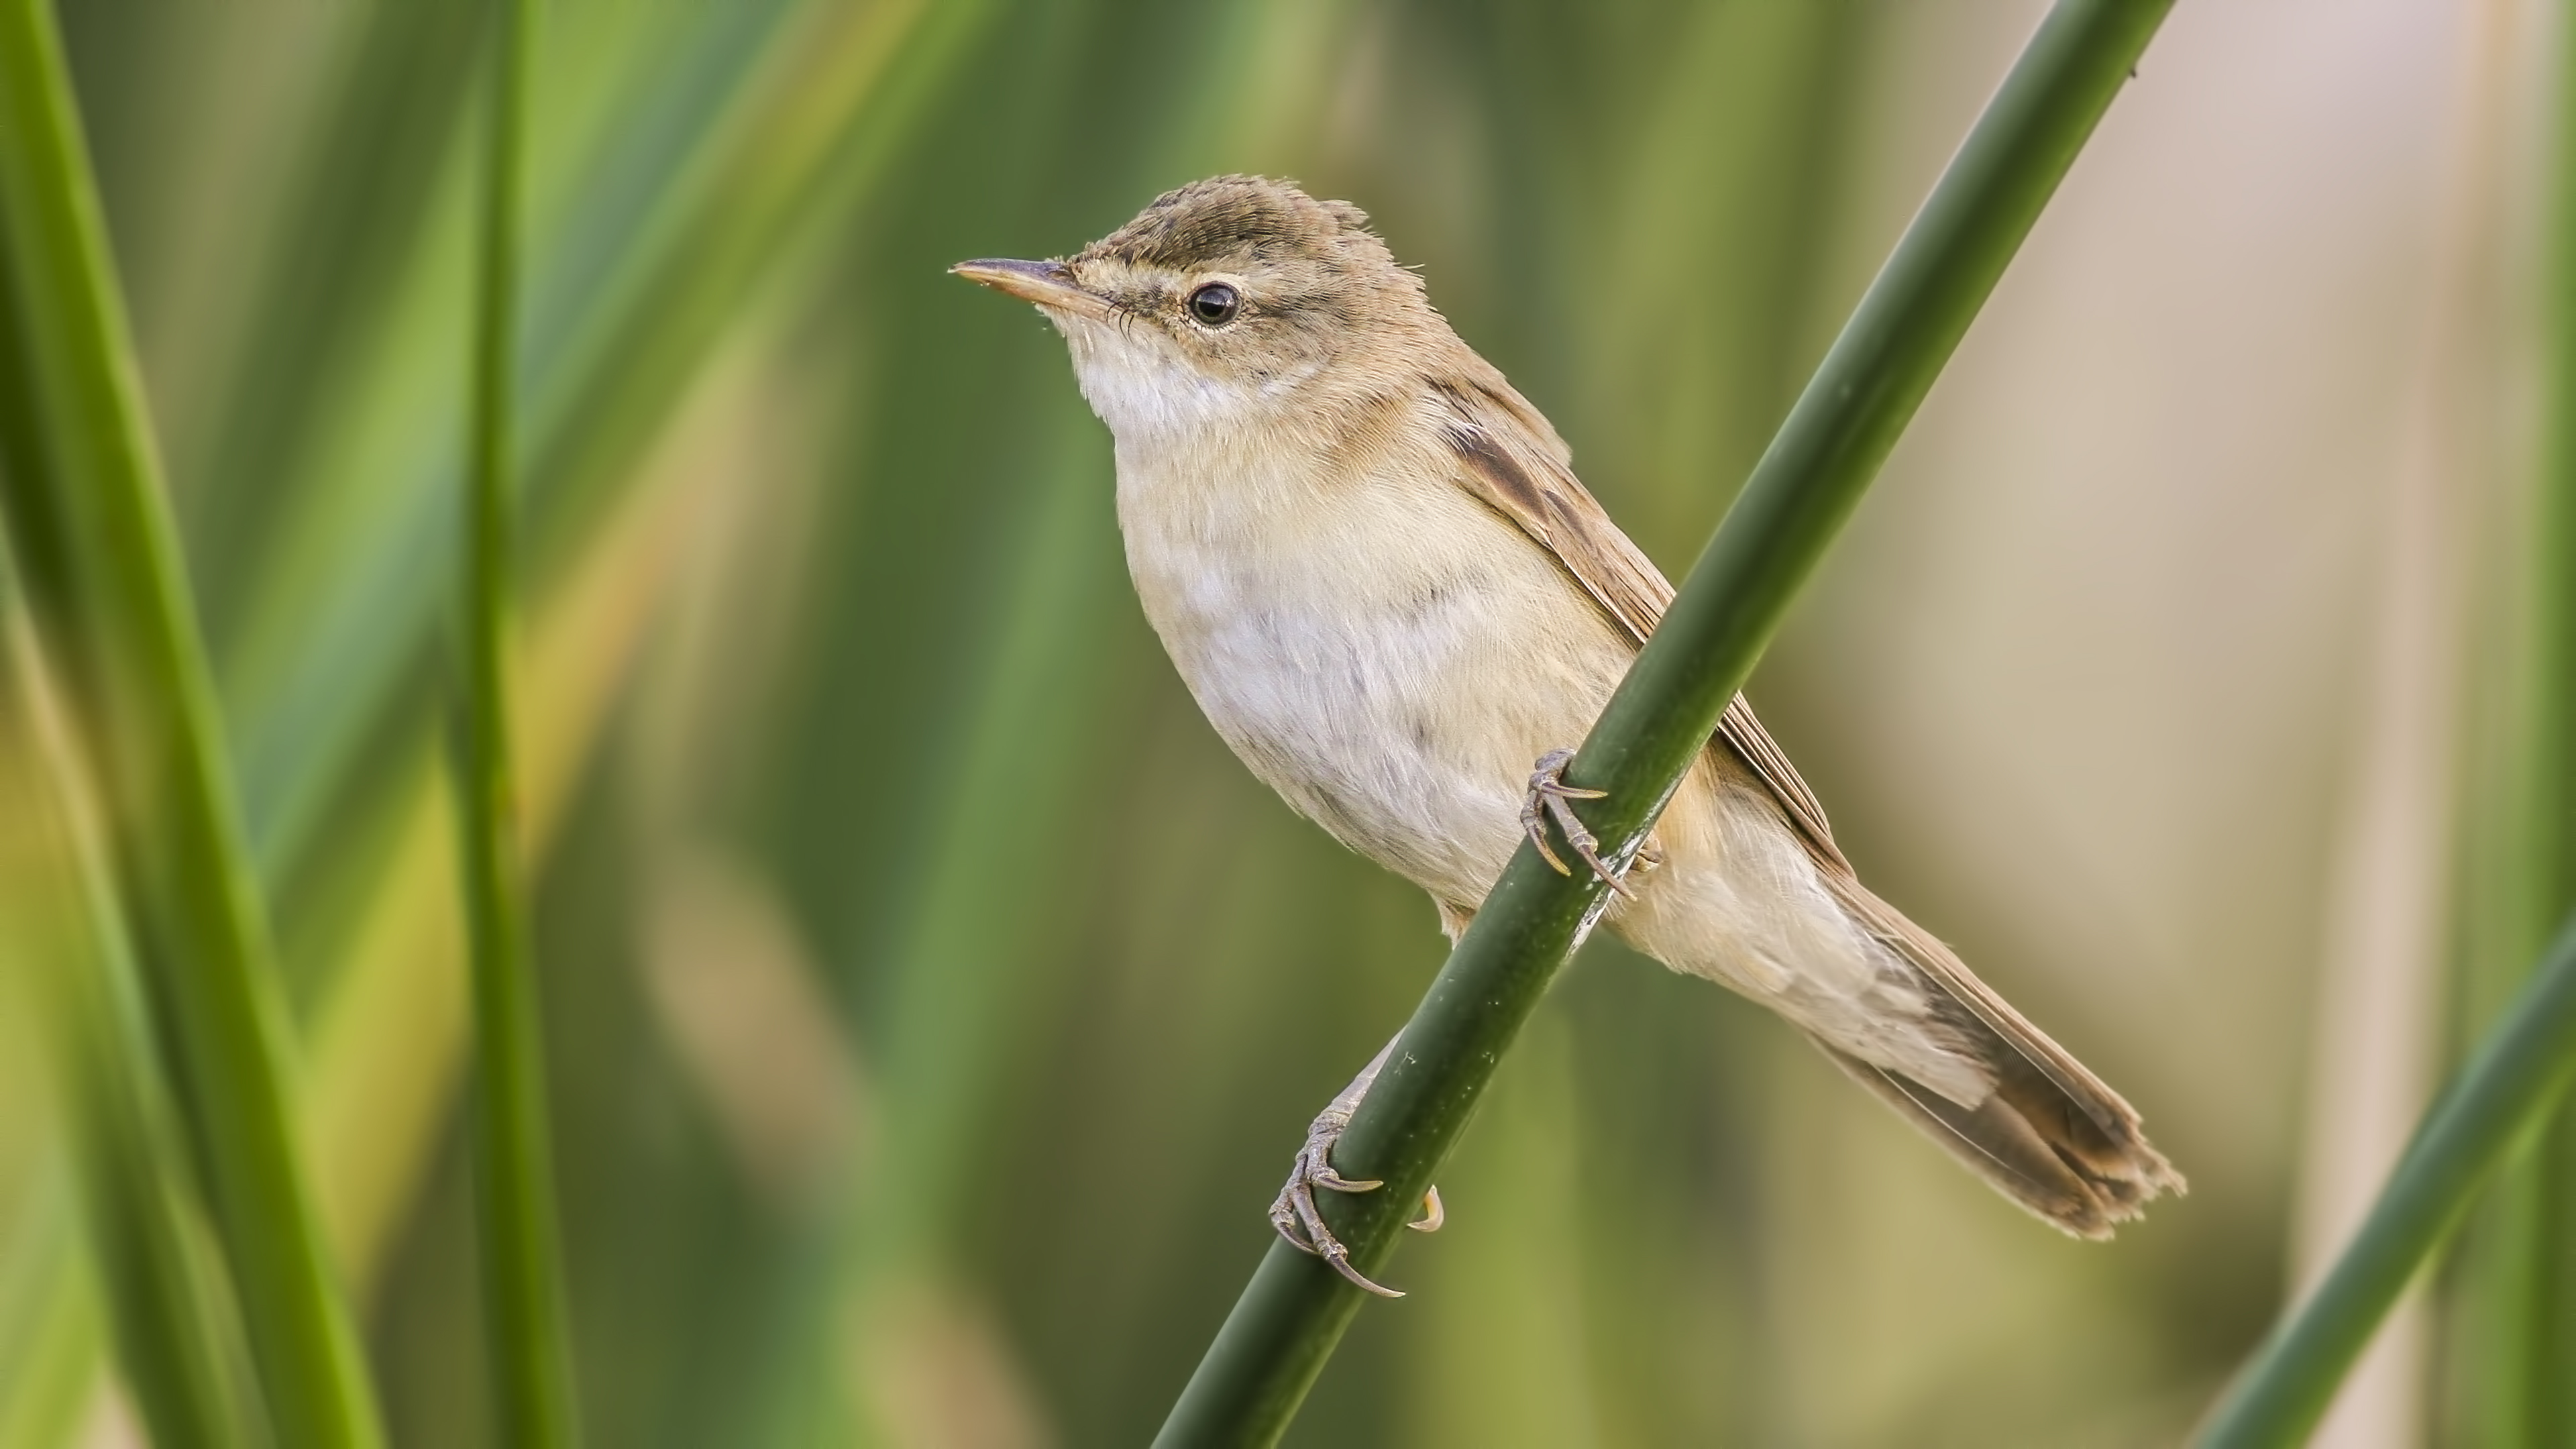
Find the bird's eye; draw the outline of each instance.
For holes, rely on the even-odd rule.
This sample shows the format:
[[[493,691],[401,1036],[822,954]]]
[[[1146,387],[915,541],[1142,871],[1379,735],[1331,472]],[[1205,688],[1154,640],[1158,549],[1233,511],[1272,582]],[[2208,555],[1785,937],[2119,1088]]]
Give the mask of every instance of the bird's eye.
[[[1221,326],[1233,320],[1240,310],[1240,297],[1235,287],[1222,283],[1209,283],[1198,288],[1190,294],[1187,304],[1190,312],[1199,322],[1210,327]]]

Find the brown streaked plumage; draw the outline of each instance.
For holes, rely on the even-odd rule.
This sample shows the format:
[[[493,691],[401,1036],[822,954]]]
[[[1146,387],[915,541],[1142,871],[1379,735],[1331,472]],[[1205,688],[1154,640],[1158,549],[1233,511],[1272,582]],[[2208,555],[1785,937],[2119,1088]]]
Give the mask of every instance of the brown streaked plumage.
[[[1542,415],[1457,337],[1354,209],[1260,177],[1206,180],[1167,194],[1118,231],[1060,262],[965,262],[957,272],[1037,304],[1066,336],[1083,390],[1117,442],[1120,518],[1141,602],[1204,711],[1247,765],[1328,832],[1428,889],[1454,938],[1514,849],[1531,760],[1580,738],[1671,601],[1673,588],[1578,482],[1565,445]],[[1830,1058],[2014,1200],[2068,1232],[2096,1239],[2182,1180],[2146,1141],[2131,1107],[1972,975],[1951,951],[1861,885],[1812,793],[1740,696],[1656,828],[1662,860],[1606,918],[1611,930],[1671,967],[1725,983],[1797,1024]],[[1320,1121],[1274,1216],[1284,1234],[1351,1273],[1306,1200],[1315,1186],[1352,1190],[1329,1172],[1330,1143],[1375,1066]]]

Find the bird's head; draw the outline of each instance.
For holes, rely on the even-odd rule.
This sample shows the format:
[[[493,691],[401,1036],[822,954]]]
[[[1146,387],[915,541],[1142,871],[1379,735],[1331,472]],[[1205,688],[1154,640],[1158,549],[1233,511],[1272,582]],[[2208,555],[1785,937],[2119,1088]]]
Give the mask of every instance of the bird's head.
[[[1415,274],[1398,266],[1356,206],[1313,198],[1285,181],[1225,175],[1166,192],[1126,225],[1070,257],[1040,261],[980,260],[958,263],[951,272],[1037,305],[1065,335],[1086,397],[1121,440],[1187,434],[1206,426],[1246,421],[1280,408],[1311,409],[1373,386],[1373,380],[1418,347],[1427,325],[1446,335]]]

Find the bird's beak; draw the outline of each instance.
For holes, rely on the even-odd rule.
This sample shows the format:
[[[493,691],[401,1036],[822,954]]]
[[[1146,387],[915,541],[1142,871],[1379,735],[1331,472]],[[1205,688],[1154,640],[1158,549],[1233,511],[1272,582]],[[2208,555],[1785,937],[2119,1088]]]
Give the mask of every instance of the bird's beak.
[[[1000,259],[984,259],[961,262],[950,268],[951,273],[1047,309],[1103,319],[1111,310],[1107,301],[1075,285],[1070,269],[1061,262]]]

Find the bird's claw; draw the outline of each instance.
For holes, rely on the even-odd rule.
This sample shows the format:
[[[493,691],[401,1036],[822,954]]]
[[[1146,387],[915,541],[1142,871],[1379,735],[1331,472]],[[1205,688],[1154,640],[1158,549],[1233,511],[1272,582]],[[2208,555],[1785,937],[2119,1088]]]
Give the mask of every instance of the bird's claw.
[[[1610,889],[1633,900],[1637,895],[1599,855],[1597,838],[1585,827],[1568,802],[1572,800],[1605,798],[1606,792],[1567,786],[1562,774],[1573,758],[1573,750],[1557,749],[1540,756],[1530,780],[1520,818],[1523,831],[1547,863],[1562,875],[1573,873],[1550,846],[1545,825],[1552,819],[1569,846]]]
[[[1346,1179],[1329,1163],[1330,1151],[1348,1125],[1350,1114],[1337,1104],[1317,1118],[1295,1160],[1290,1177],[1269,1210],[1269,1220],[1282,1239],[1295,1248],[1324,1259],[1340,1276],[1369,1293],[1396,1299],[1405,1295],[1371,1280],[1351,1265],[1349,1251],[1323,1220],[1314,1196],[1315,1188],[1348,1193],[1370,1192],[1383,1186],[1383,1181]],[[1437,1231],[1446,1216],[1435,1186],[1425,1194],[1425,1216],[1407,1225],[1417,1231]]]

